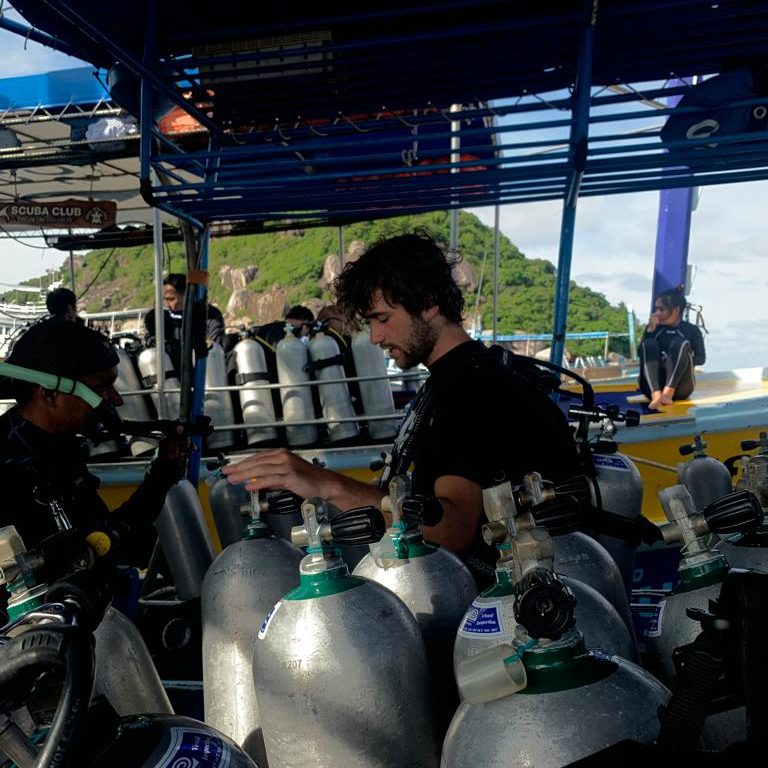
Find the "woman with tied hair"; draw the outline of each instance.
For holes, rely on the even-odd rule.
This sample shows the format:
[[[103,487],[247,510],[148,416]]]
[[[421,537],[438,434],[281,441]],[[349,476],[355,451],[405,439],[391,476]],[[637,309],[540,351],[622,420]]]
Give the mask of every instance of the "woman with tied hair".
[[[695,387],[694,366],[704,364],[706,357],[703,336],[698,326],[681,319],[687,303],[681,289],[671,289],[660,293],[655,300],[654,308],[639,347],[640,369],[639,387],[650,400],[649,407],[656,410],[663,405],[671,405],[673,401],[689,398]]]

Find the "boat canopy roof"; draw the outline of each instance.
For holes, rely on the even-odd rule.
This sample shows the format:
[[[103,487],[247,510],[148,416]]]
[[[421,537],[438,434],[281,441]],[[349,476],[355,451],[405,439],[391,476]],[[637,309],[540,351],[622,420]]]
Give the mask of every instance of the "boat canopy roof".
[[[768,134],[765,121],[728,129],[721,119],[716,142],[708,131],[679,136],[662,131],[670,115],[691,114],[691,126],[712,119],[713,104],[674,104],[698,88],[691,80],[728,72],[748,72],[750,85],[731,89],[725,101],[728,115],[764,109],[768,39],[768,6],[748,0],[606,0],[527,3],[448,0],[441,2],[340,2],[297,13],[295,7],[221,5],[203,15],[181,2],[107,3],[90,0],[14,0],[13,4],[40,37],[106,71],[111,101],[141,119],[141,140],[130,144],[135,157],[141,145],[139,176],[144,201],[192,223],[239,222],[255,232],[345,223],[421,212],[768,178]]]

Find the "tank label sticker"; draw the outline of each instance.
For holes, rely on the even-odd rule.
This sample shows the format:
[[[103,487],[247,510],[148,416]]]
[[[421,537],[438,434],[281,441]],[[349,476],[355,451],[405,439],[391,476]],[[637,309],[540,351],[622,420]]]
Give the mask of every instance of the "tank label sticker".
[[[264,639],[270,624],[282,602],[280,599],[273,607],[265,617],[262,623],[259,631],[257,635],[258,639]]]
[[[151,768],[229,768],[232,758],[230,747],[222,738],[216,735],[209,730],[186,727],[174,727],[169,728],[170,743],[161,758],[156,762],[152,764]]]
[[[647,625],[646,636],[651,637],[659,637],[662,633],[663,616],[666,600],[661,600],[658,604],[652,607],[651,615]]]
[[[627,460],[617,455],[611,455],[593,454],[593,461],[596,467],[600,467],[629,472],[632,468]]]
[[[493,635],[504,634],[504,629],[500,603],[496,602],[478,604],[473,603],[467,614],[459,631],[461,635],[469,637],[480,635]]]

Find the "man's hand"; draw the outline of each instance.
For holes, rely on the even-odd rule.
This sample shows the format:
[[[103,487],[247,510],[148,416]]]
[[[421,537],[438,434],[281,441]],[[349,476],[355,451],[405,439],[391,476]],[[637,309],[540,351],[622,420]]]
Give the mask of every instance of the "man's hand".
[[[326,499],[343,510],[366,505],[378,506],[384,492],[374,486],[329,470],[310,462],[283,448],[259,452],[235,464],[225,465],[221,470],[231,484],[245,483],[246,490],[288,490],[303,498],[317,496]]]

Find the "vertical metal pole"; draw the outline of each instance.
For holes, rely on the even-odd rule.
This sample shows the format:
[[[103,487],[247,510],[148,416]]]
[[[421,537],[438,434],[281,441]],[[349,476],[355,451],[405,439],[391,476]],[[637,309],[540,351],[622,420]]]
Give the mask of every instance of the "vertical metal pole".
[[[563,207],[556,287],[553,338],[549,360],[557,365],[561,363],[565,344],[576,209],[581,182],[586,168],[588,149],[588,135],[594,35],[598,0],[587,0],[585,7],[587,15],[582,33],[577,78],[573,99],[574,103],[569,141],[571,170],[568,189],[564,201]]]
[[[162,419],[169,419],[168,406],[164,393],[166,381],[165,354],[165,333],[163,291],[163,276],[162,272],[163,258],[163,240],[161,215],[159,209],[155,208],[153,212],[154,277],[155,285],[155,339],[157,354],[157,366],[158,416]]]
[[[499,276],[500,240],[500,206],[496,204],[494,212],[494,243],[493,247],[494,251],[493,274],[493,295],[492,308],[493,314],[492,333],[493,343],[497,343],[498,329],[498,298]]]
[[[69,264],[70,272],[71,290],[76,294],[75,270],[74,259],[74,254],[71,249],[69,252]],[[71,235],[71,229],[70,232]]]
[[[636,328],[636,318],[634,310],[630,305],[627,308],[628,336],[629,340],[629,351],[630,359],[634,361],[637,357]]]
[[[345,263],[345,247],[343,227],[339,225],[338,229],[339,249],[339,258],[340,266],[343,270]]]

